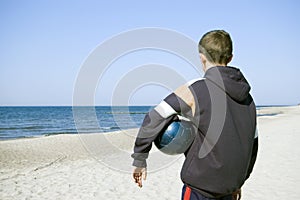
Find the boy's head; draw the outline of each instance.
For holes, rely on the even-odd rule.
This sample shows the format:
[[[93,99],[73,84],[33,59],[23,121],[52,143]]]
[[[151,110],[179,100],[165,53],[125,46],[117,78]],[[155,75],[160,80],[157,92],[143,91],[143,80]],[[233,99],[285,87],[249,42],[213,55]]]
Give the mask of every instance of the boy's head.
[[[229,34],[226,32],[222,30],[215,30],[205,33],[201,39],[200,39],[198,47],[200,55],[204,55],[207,60],[211,63],[215,65],[221,65],[225,66],[231,61],[232,57],[232,49],[233,49],[232,45],[232,41]]]

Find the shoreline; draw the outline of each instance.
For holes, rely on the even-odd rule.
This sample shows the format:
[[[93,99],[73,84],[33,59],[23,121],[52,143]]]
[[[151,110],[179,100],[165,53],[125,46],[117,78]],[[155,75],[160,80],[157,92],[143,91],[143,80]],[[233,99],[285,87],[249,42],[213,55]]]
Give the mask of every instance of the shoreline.
[[[4,141],[16,140],[31,139],[46,137],[60,135],[66,135],[89,134],[108,134],[122,131],[123,130],[128,131],[126,130],[137,129],[139,128],[137,127],[133,128],[123,129],[118,129],[109,131],[90,133],[65,133],[50,134],[38,135],[25,136],[15,137],[10,137],[4,138],[6,137],[0,137],[0,143]],[[283,114],[283,111],[281,110],[284,110],[295,107],[299,107],[299,105],[286,105],[288,106],[280,105],[273,106],[269,105],[271,106],[258,106],[257,112],[257,116],[258,118],[262,117],[275,116],[282,114]],[[34,106],[37,107],[52,107],[50,106]],[[25,106],[13,106],[16,107],[27,107]],[[59,106],[62,107],[69,107],[67,106]],[[60,107],[58,106],[52,106],[55,107]],[[8,107],[6,106],[1,106],[4,107]],[[33,106],[28,106],[31,107]],[[71,107],[73,106],[68,106]]]
[[[152,199],[157,199],[157,195],[161,194],[161,199],[180,199],[182,184],[180,177],[180,169],[184,160],[183,156],[174,157],[159,155],[153,144],[148,163],[149,170],[148,177],[144,184],[143,188],[139,188],[134,184],[131,173],[132,169],[131,164],[132,160],[130,156],[138,128],[128,130],[97,134],[64,134],[41,137],[0,141],[0,199],[8,200],[15,199],[103,199],[107,198],[125,200]],[[264,200],[268,195],[268,199],[297,199],[300,195],[300,190],[295,190],[300,184],[300,150],[298,146],[300,142],[300,106],[287,107],[269,107],[258,112],[268,113],[281,112],[274,116],[258,116],[259,144],[259,150],[256,164],[250,177],[242,188],[242,200],[248,200],[256,199]]]

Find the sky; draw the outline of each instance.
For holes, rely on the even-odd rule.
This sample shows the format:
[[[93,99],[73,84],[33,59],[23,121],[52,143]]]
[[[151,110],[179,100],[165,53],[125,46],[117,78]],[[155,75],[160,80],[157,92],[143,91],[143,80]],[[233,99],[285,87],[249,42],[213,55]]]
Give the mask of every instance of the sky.
[[[95,49],[106,41],[128,31],[133,30],[152,27],[175,31],[189,38],[197,43],[205,32],[215,29],[224,29],[230,33],[234,44],[234,57],[230,65],[240,68],[248,80],[252,88],[251,93],[257,105],[295,105],[300,103],[300,67],[298,62],[300,55],[298,48],[300,46],[299,1],[295,0],[278,1],[260,1],[256,0],[248,1],[204,1],[200,0],[188,1],[161,1],[157,0],[147,1],[130,0],[126,1],[87,1],[70,0],[60,1],[56,0],[32,1],[0,0],[0,106],[9,106],[72,105],[74,87],[83,65]],[[96,105],[110,105],[113,99],[119,97],[113,93],[117,85],[128,74],[141,66],[151,63],[166,65],[177,73],[181,74],[186,80],[197,78],[201,74],[178,56],[156,49],[145,49],[126,54],[113,61],[109,67],[99,79],[95,91],[94,101]],[[152,105],[156,104],[174,89],[162,84],[141,84],[131,92],[131,96],[126,101],[132,105]]]

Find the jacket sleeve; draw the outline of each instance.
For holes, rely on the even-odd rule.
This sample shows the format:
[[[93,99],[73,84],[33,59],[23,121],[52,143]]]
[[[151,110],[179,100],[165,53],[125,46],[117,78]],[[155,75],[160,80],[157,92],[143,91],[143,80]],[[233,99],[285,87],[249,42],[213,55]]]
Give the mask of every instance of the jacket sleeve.
[[[163,132],[172,121],[176,121],[178,119],[177,114],[180,114],[182,111],[190,109],[186,103],[174,93],[172,93],[167,97],[158,105],[153,109],[147,113],[145,117],[141,127],[136,138],[134,148],[134,153],[130,156],[134,159],[133,166],[140,167],[147,167],[146,159],[147,159],[152,146],[152,142],[156,139],[157,136]]]
[[[252,153],[250,161],[248,168],[246,179],[248,179],[249,178],[252,171],[255,163],[256,161],[258,149],[258,134],[257,134],[258,132],[256,128],[256,132],[253,144]]]

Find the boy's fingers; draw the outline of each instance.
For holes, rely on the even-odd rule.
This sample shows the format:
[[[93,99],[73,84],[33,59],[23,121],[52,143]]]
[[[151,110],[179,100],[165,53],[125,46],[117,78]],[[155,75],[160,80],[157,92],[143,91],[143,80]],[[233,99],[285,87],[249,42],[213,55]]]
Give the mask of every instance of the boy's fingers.
[[[143,180],[146,180],[147,176],[147,171],[146,169],[143,173]]]
[[[141,178],[142,174],[141,173],[137,180],[137,183],[139,187],[142,187],[142,176]]]
[[[133,173],[133,177],[135,181],[137,180],[138,176],[138,174],[137,173]]]
[[[135,183],[137,183],[139,187],[142,187],[142,173],[133,173],[133,177],[135,181]]]
[[[147,171],[146,168],[135,168],[133,173],[133,177],[135,181],[135,183],[137,183],[139,187],[142,187],[142,180],[146,180],[147,175]]]

